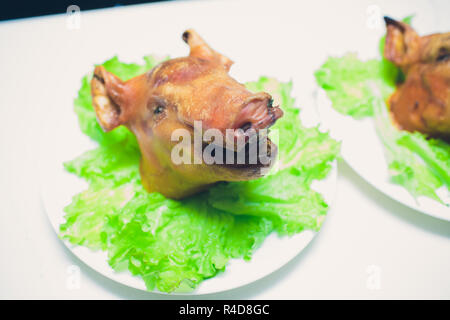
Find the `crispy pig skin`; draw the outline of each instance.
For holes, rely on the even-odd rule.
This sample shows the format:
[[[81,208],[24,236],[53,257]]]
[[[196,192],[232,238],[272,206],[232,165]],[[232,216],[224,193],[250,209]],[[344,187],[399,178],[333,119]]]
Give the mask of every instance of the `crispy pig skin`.
[[[257,132],[270,126],[284,114],[278,106],[272,106],[272,97],[266,92],[254,93],[247,90],[244,85],[229,76],[228,71],[234,62],[210,48],[194,30],[187,30],[181,37],[191,47],[189,56],[168,60],[161,63],[148,72],[124,82],[101,66],[95,68],[91,84],[91,91],[98,122],[106,132],[124,124],[135,134],[142,154],[140,169],[142,182],[147,191],[161,193],[168,197],[179,199],[201,191],[218,181],[239,181],[259,178],[273,164],[272,160],[266,163],[252,163],[248,161],[243,164],[218,164],[194,163],[194,153],[198,151],[191,140],[191,164],[175,164],[172,158],[172,152],[180,140],[173,141],[172,135],[178,129],[183,129],[191,134],[192,141],[196,121],[201,121],[203,132],[208,129],[216,129],[224,145],[235,142],[244,131],[252,128]],[[269,139],[267,154],[272,159],[278,149]],[[232,135],[226,135],[226,129],[243,129]],[[215,141],[201,141],[203,149],[211,142],[221,143]],[[238,151],[233,143],[233,153]]]

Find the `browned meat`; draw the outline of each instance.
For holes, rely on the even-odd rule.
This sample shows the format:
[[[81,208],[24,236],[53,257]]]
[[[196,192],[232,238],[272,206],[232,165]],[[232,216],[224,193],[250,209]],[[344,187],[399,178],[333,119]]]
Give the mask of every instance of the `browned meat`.
[[[391,97],[389,102],[391,111],[395,120],[401,129],[412,132],[417,131],[424,133],[432,137],[439,137],[450,140],[450,33],[441,33],[420,37],[408,24],[385,17],[387,32],[384,53],[385,57],[399,67],[404,73],[406,78]]]
[[[256,131],[269,127],[283,114],[280,108],[272,106],[272,97],[264,92],[255,94],[250,92],[241,84],[229,76],[228,72],[233,62],[229,59],[211,49],[195,31],[189,30],[183,33],[183,39],[190,47],[190,56],[165,61],[146,73],[124,82],[100,66],[95,69],[91,84],[93,103],[100,125],[107,131],[121,125],[127,126],[136,136],[142,153],[141,166],[141,176],[143,184],[149,192],[159,192],[171,198],[181,198],[200,191],[219,181],[238,181],[259,178],[264,173],[261,169],[270,167],[273,163],[273,157],[276,153],[276,146],[269,141],[267,154],[272,160],[265,164],[260,161],[250,164],[247,153],[244,164],[207,164],[203,161],[199,164],[175,164],[171,156],[175,146],[180,141],[172,141],[171,137],[175,130],[182,129],[194,134],[194,121],[201,121],[203,131],[216,128],[225,142],[234,143],[230,151],[236,153],[240,150],[235,147],[235,142],[243,135],[243,131],[238,131],[230,135],[225,134],[227,129],[252,129]],[[194,150],[194,143],[191,143],[191,159],[198,150]],[[202,141],[202,150],[208,146],[208,141]],[[214,151],[226,153],[226,149],[219,148]],[[244,152],[249,153],[246,147]]]

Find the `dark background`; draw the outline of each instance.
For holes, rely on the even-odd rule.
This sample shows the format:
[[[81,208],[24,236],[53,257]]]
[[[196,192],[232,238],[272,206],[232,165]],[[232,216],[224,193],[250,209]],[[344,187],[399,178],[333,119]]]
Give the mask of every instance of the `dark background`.
[[[84,0],[65,0],[53,1],[45,0],[25,1],[17,0],[13,1],[9,0],[0,0],[0,21],[5,20],[23,18],[45,15],[66,13],[67,7],[71,5],[78,5],[82,11],[87,10],[102,8],[119,6],[135,4],[155,2],[159,2],[162,0]]]

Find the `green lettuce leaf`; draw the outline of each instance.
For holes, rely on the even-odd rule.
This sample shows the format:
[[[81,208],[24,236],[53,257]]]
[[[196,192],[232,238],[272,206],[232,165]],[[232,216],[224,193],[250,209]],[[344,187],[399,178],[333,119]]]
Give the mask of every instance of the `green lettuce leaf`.
[[[395,80],[397,77],[397,70],[392,68],[388,61],[382,61],[375,59],[366,61],[362,61],[354,54],[348,54],[342,57],[331,57],[314,73],[318,84],[325,90],[333,105],[333,108],[342,114],[349,115],[357,119],[373,116],[373,94],[368,83],[376,83],[385,98],[395,89]]]
[[[410,138],[417,134],[400,131],[392,125],[388,110],[382,98],[378,97],[374,93],[375,127],[377,132],[385,147],[385,152],[392,181],[406,188],[414,197],[421,196],[429,197],[437,201],[442,202],[435,191],[443,185],[443,181],[433,173],[432,168],[428,166],[414,149],[405,146],[405,143],[410,143]],[[421,134],[417,133],[418,137],[422,137],[424,143],[427,143]],[[432,154],[435,150],[426,150],[430,151],[429,156],[433,158]]]
[[[139,172],[140,152],[133,134],[123,126],[104,134],[97,123],[90,99],[89,76],[84,79],[74,106],[82,131],[100,144],[97,149],[88,151],[64,165],[67,170],[88,181],[89,188],[73,197],[72,203],[65,208],[65,221],[60,227],[60,236],[74,244],[107,251],[109,264],[116,271],[126,270],[142,278],[149,290],[156,289],[165,292],[180,292],[191,291],[203,281],[224,271],[229,260],[235,258],[251,259],[252,254],[270,233],[276,232],[280,235],[290,235],[307,229],[318,231],[329,208],[322,196],[310,187],[314,180],[324,178],[330,170],[331,164],[339,152],[340,144],[316,128],[304,128],[299,119],[299,109],[294,107],[294,100],[290,94],[292,83],[284,83],[265,77],[247,84],[248,89],[255,91],[268,90],[283,108],[286,115],[278,121],[271,134],[279,130],[279,154],[283,167],[258,180],[244,182],[220,183],[204,192],[180,201],[168,199],[158,193],[147,193],[142,187]],[[159,61],[147,56],[144,65],[125,64],[114,58],[104,63],[105,68],[125,80],[151,69]]]
[[[374,117],[377,132],[385,147],[387,159],[392,181],[406,188],[414,197],[423,196],[429,197],[442,202],[436,192],[442,186],[450,187],[450,145],[442,140],[428,138],[419,132],[411,133],[404,131],[400,131],[392,124],[385,101],[395,90],[396,84],[404,80],[404,76],[400,69],[383,57],[384,37],[380,40],[380,48],[381,58],[365,61],[361,61],[355,54],[348,54],[342,57],[330,57],[315,73],[316,79],[319,86],[324,89],[331,102],[334,109],[343,114],[358,119],[366,117]],[[411,23],[412,15],[402,20],[407,23]]]

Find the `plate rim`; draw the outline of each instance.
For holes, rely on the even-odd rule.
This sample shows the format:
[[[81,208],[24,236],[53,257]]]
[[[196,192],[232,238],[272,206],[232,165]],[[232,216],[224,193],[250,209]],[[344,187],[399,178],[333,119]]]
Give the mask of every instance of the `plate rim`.
[[[219,289],[202,292],[201,288],[203,284],[218,277],[227,272],[230,266],[233,261],[243,262],[243,258],[231,258],[228,262],[224,271],[211,278],[202,280],[200,284],[191,292],[165,292],[155,289],[150,291],[146,289],[144,281],[138,276],[133,276],[128,270],[116,272],[108,265],[106,256],[107,252],[99,249],[95,251],[81,245],[74,245],[67,240],[60,237],[58,223],[51,214],[47,202],[50,200],[46,192],[47,188],[42,177],[43,171],[39,169],[39,194],[48,220],[57,237],[71,253],[85,265],[96,272],[109,279],[131,288],[146,292],[164,295],[191,296],[213,294],[227,291],[239,288],[250,284],[266,277],[277,271],[290,262],[304,251],[308,247],[315,237],[322,229],[325,222],[331,213],[335,203],[337,194],[337,186],[338,170],[336,158],[332,163],[332,167],[326,179],[330,179],[328,183],[333,185],[333,189],[328,205],[327,213],[319,231],[308,230],[304,230],[292,236],[286,236],[280,241],[292,241],[293,236],[301,236],[306,237],[293,254],[283,261],[279,263],[268,272],[253,279],[245,280],[236,285]],[[86,255],[104,255],[104,264],[108,267],[109,271],[105,273],[104,268],[97,265]],[[252,259],[254,254],[264,249],[264,245],[270,237],[278,237],[277,232],[271,232],[264,240],[261,245],[252,253]],[[61,210],[59,218],[63,217],[65,213]],[[133,279],[131,282],[127,282]]]

